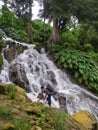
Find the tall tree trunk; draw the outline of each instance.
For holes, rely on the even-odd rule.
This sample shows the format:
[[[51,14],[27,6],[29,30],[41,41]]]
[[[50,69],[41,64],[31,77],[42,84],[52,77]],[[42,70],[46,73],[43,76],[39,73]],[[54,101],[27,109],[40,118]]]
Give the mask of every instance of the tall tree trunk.
[[[28,21],[27,26],[27,31],[29,39],[30,42],[33,43],[33,35],[32,26],[31,22]]]
[[[32,0],[30,0],[29,7],[29,13],[27,26],[27,31],[29,39],[30,42],[33,43],[33,36],[32,25],[31,21],[32,17],[32,5],[31,7],[32,3]]]
[[[59,39],[59,32],[58,23],[58,19],[54,17],[53,20],[53,29],[52,34],[49,39],[48,42],[57,42]]]

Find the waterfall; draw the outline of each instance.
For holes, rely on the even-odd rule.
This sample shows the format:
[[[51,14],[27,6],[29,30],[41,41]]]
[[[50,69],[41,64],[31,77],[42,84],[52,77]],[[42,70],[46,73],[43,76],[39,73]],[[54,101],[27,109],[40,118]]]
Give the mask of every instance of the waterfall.
[[[75,114],[73,113],[78,112],[81,110],[86,110],[93,114],[96,118],[98,122],[98,97],[95,96],[86,90],[75,84],[70,80],[68,74],[67,76],[66,72],[63,72],[55,66],[55,64],[48,58],[46,53],[44,53],[44,50],[41,54],[36,50],[35,50],[33,46],[21,43],[19,44],[23,45],[27,45],[28,47],[29,48],[15,58],[10,64],[4,59],[4,66],[1,72],[0,76],[0,80],[5,83],[9,82],[9,77],[8,76],[10,73],[10,69],[13,68],[14,65],[16,65],[18,75],[18,79],[19,78],[25,82],[25,78],[23,77],[26,77],[28,81],[31,92],[27,93],[27,96],[33,101],[38,101],[37,96],[40,91],[41,84],[42,85],[47,86],[47,84],[51,86],[58,94],[66,99],[64,102],[65,102],[68,114]],[[53,97],[52,98],[52,106],[55,107],[60,108],[60,102]],[[5,81],[4,76],[8,78]],[[11,81],[10,82],[14,82],[12,81]],[[28,84],[26,84],[27,85],[28,87]]]
[[[6,48],[7,50],[8,46],[5,46],[7,47],[2,50],[2,54],[1,54],[3,58],[3,64],[2,68],[3,68],[1,71],[0,77],[0,81],[2,81],[4,83],[10,83],[9,76],[9,68],[10,64],[8,62],[4,57],[4,53],[3,53]]]

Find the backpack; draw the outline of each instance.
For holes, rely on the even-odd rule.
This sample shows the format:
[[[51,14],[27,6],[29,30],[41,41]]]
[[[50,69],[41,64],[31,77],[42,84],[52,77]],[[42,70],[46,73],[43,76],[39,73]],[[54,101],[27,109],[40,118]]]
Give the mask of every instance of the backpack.
[[[45,88],[50,92],[53,92],[55,90],[50,86],[49,85]]]
[[[53,88],[49,85],[45,88],[53,95],[57,94],[56,93]]]

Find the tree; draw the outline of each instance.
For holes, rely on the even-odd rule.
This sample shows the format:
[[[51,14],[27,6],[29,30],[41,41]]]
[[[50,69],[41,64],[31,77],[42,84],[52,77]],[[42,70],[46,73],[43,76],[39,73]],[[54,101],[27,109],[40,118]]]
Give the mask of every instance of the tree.
[[[8,8],[6,4],[5,3],[2,7],[1,12],[2,10],[2,13],[0,17],[0,26],[2,29],[2,26],[9,27],[9,26],[13,26],[14,24],[14,19],[15,21],[14,15]]]
[[[49,19],[51,21],[52,19],[53,23],[53,31],[51,36],[49,40],[49,41],[53,41],[54,42],[59,41],[59,30],[64,28],[66,25],[72,14],[73,8],[73,4],[74,0],[69,1],[69,0],[64,1],[62,0],[43,0],[43,6],[44,8],[42,12],[42,17]]]
[[[32,41],[33,43],[33,39],[32,26],[31,22],[32,14],[32,8],[33,0],[16,0],[12,1],[8,0],[9,4],[10,2],[11,8],[14,12],[15,12],[16,16],[23,19],[25,23],[27,28],[27,32],[31,43]]]
[[[98,24],[97,20],[98,16],[98,7],[97,9],[98,1],[96,0],[70,0],[72,1],[68,0],[43,0],[43,5],[44,8],[42,12],[42,17],[47,18],[51,20],[52,18],[53,24],[53,32],[51,38],[52,41],[58,41],[59,39],[59,31],[67,27],[67,22],[68,24],[71,18],[71,16],[76,17],[79,21],[80,22],[89,23],[97,26]],[[42,0],[37,0],[41,2],[42,2]]]

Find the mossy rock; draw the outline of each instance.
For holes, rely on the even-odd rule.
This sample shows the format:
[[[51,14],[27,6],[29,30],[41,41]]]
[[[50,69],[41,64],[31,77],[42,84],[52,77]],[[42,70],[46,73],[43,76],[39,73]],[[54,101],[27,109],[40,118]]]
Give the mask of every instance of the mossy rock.
[[[73,118],[85,127],[85,128],[90,129],[92,130],[93,126],[93,124],[97,123],[96,122],[96,118],[95,120],[94,116],[92,116],[88,111],[84,111],[83,110],[79,111],[79,112],[72,115]]]
[[[41,130],[43,129],[37,126],[33,127],[35,128],[31,128],[31,130]]]
[[[5,94],[6,91],[8,91],[8,85],[4,84],[5,83],[0,82],[0,94]]]
[[[6,125],[5,123],[2,129],[3,130],[14,130],[15,128],[15,126],[14,125],[10,123],[6,123]]]
[[[17,95],[16,98],[20,101],[26,102],[27,100],[27,96],[25,90],[18,86],[16,86],[15,89],[17,94],[15,95]]]

